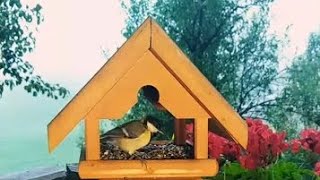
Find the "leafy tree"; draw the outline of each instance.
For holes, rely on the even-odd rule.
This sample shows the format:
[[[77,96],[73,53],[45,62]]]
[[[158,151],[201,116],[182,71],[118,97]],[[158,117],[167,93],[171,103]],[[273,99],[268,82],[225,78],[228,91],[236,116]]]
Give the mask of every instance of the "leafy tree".
[[[292,119],[298,120],[301,123],[307,126],[311,126],[316,124],[320,126],[320,33],[312,33],[309,39],[308,46],[305,53],[295,58],[292,65],[288,71],[288,80],[286,86],[283,90],[281,100],[279,103],[283,110],[282,116],[288,116]]]
[[[41,6],[37,5],[32,8],[22,4],[20,0],[0,0],[0,73],[4,75],[0,79],[0,97],[5,89],[12,89],[17,86],[22,85],[26,91],[36,96],[40,93],[52,98],[64,97],[68,92],[66,89],[57,84],[50,84],[34,73],[33,67],[29,62],[24,59],[24,55],[32,51],[35,47],[35,39],[34,32],[43,19],[41,12]]]
[[[148,15],[157,20],[170,36],[190,58],[199,69],[208,79],[224,96],[242,116],[260,116],[264,115],[265,108],[272,105],[275,101],[273,94],[272,83],[279,78],[277,70],[278,62],[277,56],[281,43],[275,36],[269,35],[267,31],[269,24],[268,17],[269,5],[273,0],[245,0],[241,1],[227,0],[217,0],[213,1],[203,0],[186,0],[182,1],[174,0],[159,0],[155,1],[139,0],[132,0],[128,1],[123,1],[123,7],[126,11],[128,15],[123,35],[128,38],[143,21]]]

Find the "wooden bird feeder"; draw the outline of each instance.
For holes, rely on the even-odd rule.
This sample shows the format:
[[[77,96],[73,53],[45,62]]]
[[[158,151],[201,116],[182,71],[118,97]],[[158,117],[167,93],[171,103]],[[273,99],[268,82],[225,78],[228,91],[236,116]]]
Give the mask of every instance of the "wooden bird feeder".
[[[94,179],[149,178],[165,178],[200,179],[200,177],[213,176],[218,172],[218,162],[214,159],[208,159],[208,130],[221,133],[238,143],[246,149],[248,136],[247,125],[220,94],[192,63],[156,22],[149,17],[138,29],[134,34],[108,61],[48,125],[48,137],[49,151],[52,152],[65,138],[68,134],[81,120],[85,120],[85,141],[86,149],[85,160],[79,162],[79,174],[82,179]],[[99,119],[121,119],[131,107],[137,103],[137,91],[147,85],[155,87],[160,93],[158,102],[176,117],[176,139],[183,138],[183,128],[179,119],[194,119],[194,159],[164,160],[145,160],[143,164],[138,160],[100,160],[100,142]]]

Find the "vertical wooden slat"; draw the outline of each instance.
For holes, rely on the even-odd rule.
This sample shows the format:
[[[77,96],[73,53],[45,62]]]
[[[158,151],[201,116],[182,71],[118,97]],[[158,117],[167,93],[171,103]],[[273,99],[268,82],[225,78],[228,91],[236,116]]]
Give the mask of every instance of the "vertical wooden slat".
[[[194,148],[195,154],[195,159],[207,159],[208,157],[208,118],[196,118],[194,124],[194,136],[195,144]]]
[[[185,145],[186,141],[186,135],[185,124],[185,120],[181,119],[175,119],[174,122],[174,140],[176,145]]]
[[[100,140],[99,123],[99,119],[90,117],[87,117],[85,120],[85,132],[86,150],[86,160],[99,160],[100,158]]]

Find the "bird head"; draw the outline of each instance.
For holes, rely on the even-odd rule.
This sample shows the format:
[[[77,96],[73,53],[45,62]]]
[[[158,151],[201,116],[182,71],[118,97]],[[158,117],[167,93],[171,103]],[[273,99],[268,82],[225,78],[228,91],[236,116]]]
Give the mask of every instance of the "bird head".
[[[152,133],[158,133],[165,134],[160,130],[156,127],[157,122],[156,124],[156,118],[149,116],[148,115],[145,119],[147,129]]]
[[[164,134],[164,133],[155,127],[151,122],[147,121],[147,129],[152,133],[159,133]]]

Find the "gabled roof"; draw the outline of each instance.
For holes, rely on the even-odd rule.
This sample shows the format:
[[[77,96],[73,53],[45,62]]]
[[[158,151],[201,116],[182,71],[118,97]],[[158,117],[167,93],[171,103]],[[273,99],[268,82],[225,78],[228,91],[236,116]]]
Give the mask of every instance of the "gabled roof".
[[[48,133],[49,151],[55,149],[74,127],[92,111],[100,101],[106,98],[105,95],[110,92],[113,87],[134,67],[140,59],[146,55],[160,62],[165,68],[185,90],[194,101],[201,106],[206,115],[212,120],[208,129],[214,131],[218,127],[236,142],[245,148],[247,145],[248,133],[246,124],[221,95],[202,74],[192,63],[187,57],[159,26],[154,20],[148,18],[139,28],[136,32],[110,59],[77,94],[64,108],[48,125]],[[161,81],[161,75],[158,80]]]

